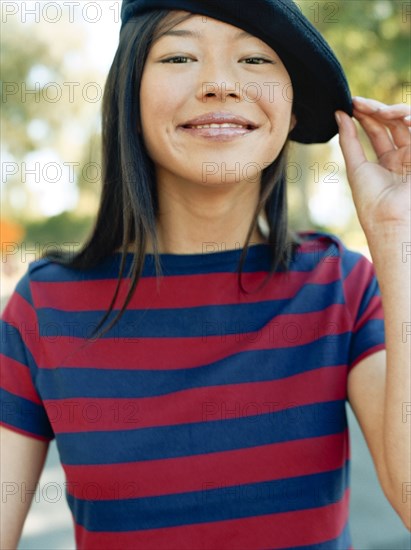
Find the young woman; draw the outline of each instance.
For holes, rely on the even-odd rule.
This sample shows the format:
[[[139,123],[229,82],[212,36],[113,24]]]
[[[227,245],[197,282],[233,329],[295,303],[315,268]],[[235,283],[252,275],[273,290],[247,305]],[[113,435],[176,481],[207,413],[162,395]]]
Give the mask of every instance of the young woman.
[[[2,548],[16,547],[30,502],[21,498],[22,486],[34,489],[43,467],[49,442],[55,438],[67,482],[64,490],[73,515],[77,548],[162,549],[353,548],[349,528],[350,449],[345,404],[348,400],[360,423],[386,497],[410,530],[409,478],[410,440],[407,407],[410,401],[409,287],[410,207],[410,115],[406,105],[385,105],[370,99],[351,98],[342,68],[324,40],[290,0],[204,2],[192,0],[124,0],[120,43],[106,84],[103,112],[104,185],[96,225],[87,243],[74,258],[46,258],[33,262],[17,286],[3,314],[2,363],[2,481],[16,483],[2,503]],[[333,234],[308,232],[296,234],[288,229],[285,172],[288,141],[325,142],[338,132],[354,201],[374,262],[348,249]],[[370,139],[379,161],[367,162],[351,114],[358,120]]]

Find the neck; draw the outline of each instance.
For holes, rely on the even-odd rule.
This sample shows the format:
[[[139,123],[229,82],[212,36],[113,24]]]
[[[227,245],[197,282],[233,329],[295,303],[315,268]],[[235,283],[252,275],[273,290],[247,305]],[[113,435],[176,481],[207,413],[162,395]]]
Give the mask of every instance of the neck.
[[[165,178],[158,183],[159,211],[157,222],[157,238],[160,253],[191,254],[243,248],[245,244],[247,235],[259,197],[260,183],[240,182],[234,184],[205,186],[171,178]],[[257,227],[251,237],[250,244],[264,243],[266,239]],[[153,253],[152,245],[148,243],[147,252]]]

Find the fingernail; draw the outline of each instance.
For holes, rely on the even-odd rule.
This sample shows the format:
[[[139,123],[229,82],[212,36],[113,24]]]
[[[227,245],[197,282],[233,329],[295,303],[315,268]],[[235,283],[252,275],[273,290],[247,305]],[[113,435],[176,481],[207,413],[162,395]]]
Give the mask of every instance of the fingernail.
[[[363,102],[367,102],[367,99],[363,97],[359,96],[353,96],[352,99],[358,101]]]
[[[409,121],[411,121],[411,115],[408,115],[404,117],[404,120]]]
[[[336,111],[335,116],[338,126],[339,125],[341,124],[341,117],[339,113],[337,112]]]

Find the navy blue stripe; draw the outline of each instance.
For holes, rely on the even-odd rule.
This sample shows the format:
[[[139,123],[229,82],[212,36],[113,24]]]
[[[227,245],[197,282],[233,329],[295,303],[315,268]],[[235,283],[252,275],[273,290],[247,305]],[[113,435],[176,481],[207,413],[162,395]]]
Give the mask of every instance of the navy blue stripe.
[[[103,338],[119,337],[124,338],[163,338],[206,337],[216,335],[241,334],[262,330],[274,317],[286,314],[304,314],[322,310],[334,304],[345,304],[342,284],[339,281],[323,285],[307,284],[293,299],[271,300],[255,303],[231,304],[179,308],[136,310],[126,310],[117,325],[105,334]],[[40,308],[38,312],[41,336],[52,338],[59,336],[67,336],[81,338],[87,338],[96,326],[98,316],[95,311],[85,311],[77,312],[56,310],[49,308]],[[300,326],[301,335],[307,326]],[[117,313],[112,312],[110,321]]]
[[[353,334],[352,339],[349,356],[349,364],[351,364],[364,352],[375,345],[385,342],[384,319],[374,319],[367,322],[355,333]]]
[[[30,287],[30,281],[29,274],[27,271],[23,276],[18,282],[16,286],[15,291],[27,301],[31,306],[33,305],[32,301],[32,297]]]
[[[165,275],[182,275],[216,273],[236,273],[242,250],[230,250],[217,252],[208,252],[196,254],[160,254],[161,264]],[[46,260],[42,260],[33,263],[31,270],[31,279],[38,282],[57,281],[61,282],[68,281],[79,281],[101,279],[117,279],[121,262],[121,253],[115,253],[106,258],[95,268],[87,270],[77,270],[68,268]],[[301,248],[297,250],[290,266],[291,271],[309,272],[318,264],[323,261],[332,261],[337,259],[339,251],[333,240],[329,238],[330,246],[327,250],[319,249],[308,252],[301,252]],[[243,269],[244,272],[269,271],[270,265],[270,258],[269,245],[263,244],[254,245],[249,249]],[[145,259],[142,277],[151,277],[155,275],[154,255],[147,254]],[[126,259],[124,274],[128,273],[132,264],[133,254],[128,252]],[[284,270],[278,268],[279,272]]]
[[[336,245],[340,247],[341,243],[339,237],[331,233],[320,231],[308,231],[304,231],[298,232],[298,235],[304,239],[304,241],[312,241],[317,240],[326,241]]]
[[[346,524],[343,531],[338,537],[321,543],[310,545],[297,546],[292,548],[276,548],[271,550],[347,550],[352,547],[352,540],[350,530],[349,521],[347,520]]]
[[[44,408],[39,405],[19,396],[13,394],[1,388],[0,389],[1,413],[1,420],[5,423],[37,435],[44,436],[48,438],[54,438],[54,433]]]
[[[235,272],[241,255],[241,250],[230,250],[226,251],[193,254],[160,254],[161,264],[165,274],[181,274],[185,275],[203,273]],[[48,269],[37,269],[32,274],[32,281],[79,281],[99,279],[117,279],[121,262],[121,253],[114,253],[106,258],[95,268],[87,270],[74,270],[49,261],[41,266]],[[260,244],[250,247],[243,271],[252,271],[269,268],[269,246],[264,244]],[[146,254],[142,276],[147,277],[155,275],[154,255]],[[124,276],[128,273],[132,264],[133,254],[128,252],[125,263]]]
[[[342,256],[341,265],[341,269],[342,277],[344,281],[350,274],[358,262],[361,260],[362,256],[357,252],[349,250],[344,247],[344,253]]]
[[[376,277],[374,276],[369,283],[362,296],[361,302],[359,307],[355,321],[356,322],[359,320],[367,308],[371,299],[375,296],[381,296],[380,291],[378,283]]]
[[[152,529],[242,518],[257,517],[263,515],[310,509],[335,503],[341,500],[348,485],[348,473],[351,464],[347,460],[343,468],[322,473],[264,482],[241,485],[229,488],[207,489],[207,482],[212,480],[204,480],[204,490],[159,496],[106,501],[92,500],[93,513],[90,515],[90,502],[75,498],[67,493],[68,503],[73,512],[76,523],[91,531],[108,531],[119,532]],[[218,472],[214,481],[218,481]]]
[[[157,396],[191,388],[264,381],[269,380],[277,380],[326,366],[339,365],[343,364],[347,357],[351,333],[346,333],[333,337],[325,337],[314,342],[293,348],[293,353],[287,348],[245,351],[231,355],[218,361],[193,368],[187,368],[167,370],[129,370],[123,369],[121,364],[113,364],[112,369],[101,369],[95,366],[89,368],[63,367],[57,369],[38,369],[37,381],[41,388],[43,399],[65,399],[77,397],[104,398],[126,397],[135,398]],[[129,353],[138,356],[138,343],[136,349],[133,344]]]
[[[140,428],[136,430],[98,431],[59,434],[59,452],[63,464],[111,464],[130,461],[151,460],[194,455],[238,449],[304,438],[323,436],[342,432],[346,428],[345,403],[344,399],[288,408],[280,411],[215,421],[196,422],[183,424]],[[207,403],[198,403],[205,410]]]

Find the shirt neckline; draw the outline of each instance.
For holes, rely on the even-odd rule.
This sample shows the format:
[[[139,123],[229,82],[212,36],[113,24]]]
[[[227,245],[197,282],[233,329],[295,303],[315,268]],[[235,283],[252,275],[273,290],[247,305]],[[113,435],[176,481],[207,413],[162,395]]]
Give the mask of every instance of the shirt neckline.
[[[239,261],[244,248],[237,248],[235,249],[214,251],[210,252],[203,252],[184,254],[176,253],[160,253],[159,256],[162,266],[167,268],[180,267],[204,266],[208,266],[226,264],[232,264]],[[269,243],[259,243],[249,246],[245,261],[245,263],[254,262],[266,258],[269,251]],[[145,256],[145,265],[154,265],[155,261],[155,255],[148,252]],[[135,253],[129,251],[126,255],[128,261],[130,262]],[[122,253],[118,251],[113,254],[119,261]]]

